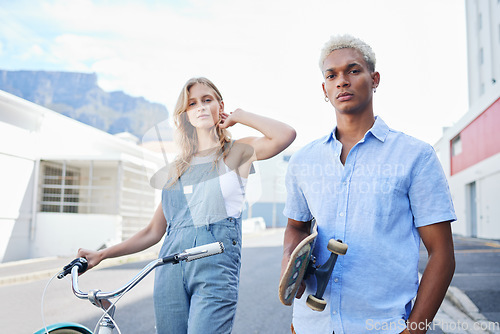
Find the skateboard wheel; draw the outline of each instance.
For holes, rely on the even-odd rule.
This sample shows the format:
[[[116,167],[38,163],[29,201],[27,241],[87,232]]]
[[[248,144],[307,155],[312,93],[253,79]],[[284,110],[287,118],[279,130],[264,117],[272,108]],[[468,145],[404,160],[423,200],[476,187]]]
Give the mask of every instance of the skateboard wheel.
[[[340,255],[345,255],[347,251],[348,247],[348,246],[340,241],[338,241],[334,239],[330,239],[327,246],[328,250],[333,253]]]
[[[313,295],[309,295],[306,302],[307,306],[311,308],[312,310],[321,312],[322,311],[325,309],[327,303],[326,302],[324,299],[318,298]]]

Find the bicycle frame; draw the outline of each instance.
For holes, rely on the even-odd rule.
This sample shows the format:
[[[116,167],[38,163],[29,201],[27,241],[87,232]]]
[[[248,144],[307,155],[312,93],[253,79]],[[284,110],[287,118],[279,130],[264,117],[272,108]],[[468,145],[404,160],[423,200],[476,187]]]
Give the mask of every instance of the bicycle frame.
[[[78,282],[79,274],[84,272],[87,268],[86,259],[82,258],[76,259],[66,266],[63,269],[58,275],[60,279],[71,272],[72,286],[72,290],[76,297],[89,300],[93,305],[102,309],[104,314],[99,321],[96,334],[112,334],[115,328],[113,317],[115,310],[115,304],[109,300],[119,298],[134,287],[145,277],[157,267],[170,263],[176,264],[182,261],[188,262],[224,252],[224,246],[222,242],[216,242],[214,243],[192,248],[176,254],[154,260],[148,264],[136,275],[127,283],[115,291],[107,292],[102,292],[98,289],[90,291],[86,293],[80,290]],[[46,333],[55,334],[75,334],[79,333],[86,334],[92,334],[92,331],[82,325],[74,323],[60,323],[49,326],[38,331],[33,334],[42,334]]]

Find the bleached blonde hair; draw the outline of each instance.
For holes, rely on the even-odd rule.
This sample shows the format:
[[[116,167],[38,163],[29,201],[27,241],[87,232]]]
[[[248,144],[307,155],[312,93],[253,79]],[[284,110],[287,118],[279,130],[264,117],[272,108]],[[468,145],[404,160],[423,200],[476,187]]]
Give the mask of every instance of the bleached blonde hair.
[[[322,71],[323,69],[323,65],[325,60],[333,51],[346,48],[352,48],[357,50],[361,53],[371,72],[375,72],[376,59],[375,54],[370,46],[366,43],[360,39],[347,34],[343,35],[337,35],[331,36],[329,40],[326,42],[321,50],[319,62],[319,66]]]
[[[196,129],[191,124],[188,119],[187,112],[190,89],[196,84],[202,84],[213,90],[215,97],[220,104],[223,100],[219,89],[208,79],[203,77],[196,77],[188,80],[182,89],[177,102],[173,115],[174,120],[176,127],[176,141],[180,148],[180,152],[173,164],[173,169],[170,170],[170,179],[166,187],[171,187],[189,167],[193,157],[198,151],[198,139]],[[214,161],[214,165],[228,154],[227,145],[231,140],[230,132],[226,129],[221,129],[218,125],[220,121],[215,120],[216,124],[213,131],[219,142],[219,146],[216,153],[216,157]]]

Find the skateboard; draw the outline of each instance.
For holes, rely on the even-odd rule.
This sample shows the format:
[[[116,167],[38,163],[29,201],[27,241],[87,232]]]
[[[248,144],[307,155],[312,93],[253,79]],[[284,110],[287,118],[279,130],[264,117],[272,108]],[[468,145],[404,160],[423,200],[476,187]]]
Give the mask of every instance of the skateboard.
[[[327,248],[331,253],[329,258],[322,266],[315,266],[316,259],[312,254],[315,245],[315,241],[318,233],[315,218],[311,222],[310,234],[298,244],[292,253],[284,273],[279,284],[279,297],[283,305],[291,306],[302,281],[308,278],[309,276],[314,275],[317,281],[317,292],[308,296],[306,303],[310,308],[316,311],[323,311],[326,306],[326,301],[322,298],[327,285],[336,262],[338,255],[345,255],[347,251],[347,245],[338,240],[330,239]]]

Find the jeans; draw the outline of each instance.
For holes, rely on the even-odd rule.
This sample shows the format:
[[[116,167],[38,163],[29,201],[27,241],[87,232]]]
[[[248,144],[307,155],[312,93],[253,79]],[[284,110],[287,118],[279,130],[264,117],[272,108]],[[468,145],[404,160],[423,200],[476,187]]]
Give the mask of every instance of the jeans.
[[[174,265],[168,264],[156,269],[154,295],[154,303],[156,318],[157,334],[218,334],[231,333],[237,304],[241,258],[241,218],[235,219],[230,217],[212,224],[201,226],[169,226],[160,254],[162,256],[205,244],[219,241],[223,242],[225,249],[224,253],[186,263],[182,262]]]

